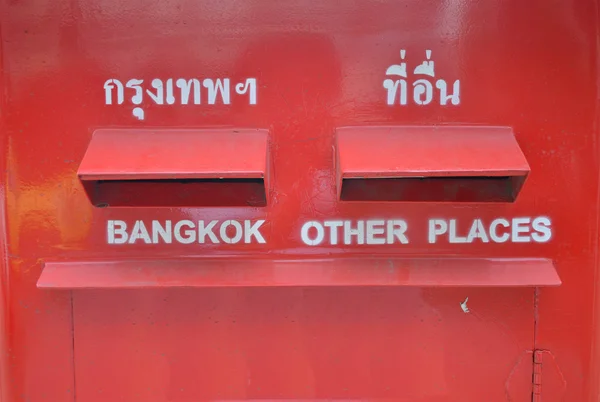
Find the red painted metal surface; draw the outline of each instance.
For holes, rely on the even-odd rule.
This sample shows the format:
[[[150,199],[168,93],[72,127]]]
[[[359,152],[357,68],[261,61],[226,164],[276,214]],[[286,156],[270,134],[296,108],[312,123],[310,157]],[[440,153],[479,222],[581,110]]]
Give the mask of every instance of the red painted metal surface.
[[[176,287],[222,287],[239,286],[254,287],[287,286],[358,286],[505,287],[559,286],[561,282],[550,260],[538,259],[449,259],[347,258],[315,260],[311,259],[292,260],[238,259],[229,258],[216,260],[127,261],[79,262],[47,262],[37,284],[39,288],[69,289],[112,288],[118,289]]]
[[[0,271],[0,392],[2,401],[147,401],[264,400],[530,401],[536,395],[572,402],[593,402],[600,397],[600,346],[598,281],[598,6],[596,0],[522,1],[275,1],[259,0],[123,2],[81,0],[35,1],[0,0],[0,197],[2,257]],[[469,183],[397,190],[397,183],[360,184],[341,194],[336,159],[336,132],[344,127],[384,127],[510,127],[530,170],[525,183],[503,194],[481,182],[464,194],[454,191]],[[119,141],[135,130],[268,130],[265,183],[258,194],[255,182],[226,190],[218,180],[205,188],[194,182],[122,184],[89,194],[77,173],[97,129],[119,129]],[[552,260],[561,282],[560,286],[478,286],[369,286],[385,276],[361,278],[362,286],[307,286],[300,268],[313,269],[315,259],[335,267],[343,258],[353,260],[342,268],[359,272],[358,261],[390,257],[400,259]],[[297,261],[297,285],[134,289],[43,289],[36,284],[55,268],[68,268],[76,280],[94,280],[103,273],[83,274],[96,261],[114,261],[111,272],[133,260],[169,261],[192,258]],[[505,161],[452,143],[457,166],[479,160],[470,170],[506,169]],[[388,156],[367,155],[370,160],[389,167],[392,142],[379,144],[375,135],[364,147]],[[256,265],[264,283],[277,284],[279,271]],[[448,160],[447,147],[432,147],[432,165]],[[108,153],[100,162],[109,171],[123,167]],[[535,370],[542,370],[541,392],[533,379]],[[203,148],[192,139],[180,152]],[[174,168],[156,161],[160,176]],[[441,269],[437,280],[457,279]],[[553,357],[533,362],[541,351]],[[134,271],[119,270],[126,282]],[[235,165],[233,158],[216,170]],[[213,237],[206,230],[216,220]]]
[[[316,288],[235,288],[196,290],[184,289],[110,292],[91,290],[74,290],[75,361],[78,398],[85,400],[116,399],[163,400],[263,400],[267,398],[304,400],[325,399],[359,399],[355,395],[377,400],[451,400],[448,395],[464,395],[467,400],[506,400],[508,377],[517,362],[516,351],[527,348],[533,334],[524,324],[534,312],[530,292],[520,289],[501,289],[493,293],[479,289],[418,289],[320,287]],[[476,369],[461,374],[474,349],[483,354]],[[470,306],[472,314],[465,314],[456,302],[467,293],[478,302]],[[497,297],[504,297],[506,303],[495,303]],[[332,298],[344,301],[333,304]],[[102,382],[98,381],[98,373],[102,373]]]
[[[343,128],[337,130],[337,150],[341,178],[439,177],[450,176],[487,177],[492,176],[526,176],[530,169],[524,156],[520,149],[510,128],[492,127],[431,127],[365,127]]]
[[[155,206],[172,207],[195,206],[265,206],[269,186],[268,149],[267,130],[246,129],[210,130],[142,130],[102,129],[95,131],[78,170],[78,175],[92,204],[101,207],[144,207]]]
[[[265,179],[267,167],[267,130],[261,130],[118,130],[111,129],[95,131],[78,170],[78,175],[83,181],[94,180],[191,179],[253,178]]]
[[[534,386],[532,402],[540,402],[544,401],[555,402],[563,401],[565,397],[566,382],[556,361],[552,353],[546,350],[536,350],[533,355],[534,361]]]
[[[466,127],[422,126],[418,127],[344,127],[336,130],[336,164],[338,180],[337,186],[340,199],[344,201],[404,201],[457,202],[511,202],[515,200],[530,170],[527,162],[510,128],[494,127]]]

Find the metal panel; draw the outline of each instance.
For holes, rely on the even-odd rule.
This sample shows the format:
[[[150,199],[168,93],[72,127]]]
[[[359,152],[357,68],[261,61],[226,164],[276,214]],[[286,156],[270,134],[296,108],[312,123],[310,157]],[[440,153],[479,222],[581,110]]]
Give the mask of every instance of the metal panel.
[[[430,401],[505,401],[509,390],[516,397],[526,394],[515,390],[515,379],[508,380],[524,349],[530,348],[532,336],[533,289],[521,288],[490,289],[464,288],[431,289],[413,288],[314,288],[292,287],[263,289],[255,288],[169,289],[140,291],[124,290],[75,290],[74,298],[75,361],[78,399],[93,402],[119,399],[148,401],[247,400],[354,401],[361,400]],[[459,304],[468,296],[470,313],[465,313]],[[530,391],[529,398],[511,399],[516,402],[530,402]],[[530,371],[522,375],[532,384]]]

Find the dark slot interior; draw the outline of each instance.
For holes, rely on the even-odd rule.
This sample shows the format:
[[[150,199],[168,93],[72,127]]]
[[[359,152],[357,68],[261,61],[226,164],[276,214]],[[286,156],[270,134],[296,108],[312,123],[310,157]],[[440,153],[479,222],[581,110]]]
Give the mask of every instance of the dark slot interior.
[[[514,202],[525,178],[524,176],[485,177],[481,176],[474,177],[422,177],[392,178],[360,178],[342,179],[341,201],[398,201],[421,202]]]
[[[124,206],[147,207],[184,207],[207,206],[266,206],[265,184],[263,179],[247,179],[178,179],[156,180],[110,180],[84,181],[84,187],[93,205],[97,207],[120,207]]]

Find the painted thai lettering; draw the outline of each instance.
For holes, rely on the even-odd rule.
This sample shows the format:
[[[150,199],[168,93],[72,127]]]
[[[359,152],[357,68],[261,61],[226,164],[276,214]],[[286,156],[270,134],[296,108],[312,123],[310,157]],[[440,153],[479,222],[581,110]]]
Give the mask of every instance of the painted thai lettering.
[[[400,52],[401,64],[394,64],[388,67],[386,71],[386,78],[383,82],[383,87],[386,91],[387,97],[386,101],[388,105],[399,105],[403,106],[412,103],[418,105],[425,106],[436,102],[443,106],[460,104],[460,80],[454,80],[450,94],[447,81],[443,79],[436,79],[435,64],[432,59],[432,50],[426,50],[426,59],[420,64],[413,69],[411,77],[409,77],[406,60],[406,50],[402,49]],[[412,78],[412,88],[409,87],[409,78]]]
[[[145,120],[145,112],[144,105],[151,103],[162,106],[179,105],[214,105],[218,104],[229,105],[236,102],[232,96],[250,105],[257,105],[257,78],[247,78],[239,82],[234,82],[229,78],[176,78],[161,79],[155,78],[149,81],[135,78],[130,79],[124,82],[115,78],[110,78],[104,82],[105,105],[118,105],[129,104],[133,106],[131,114],[139,120]]]

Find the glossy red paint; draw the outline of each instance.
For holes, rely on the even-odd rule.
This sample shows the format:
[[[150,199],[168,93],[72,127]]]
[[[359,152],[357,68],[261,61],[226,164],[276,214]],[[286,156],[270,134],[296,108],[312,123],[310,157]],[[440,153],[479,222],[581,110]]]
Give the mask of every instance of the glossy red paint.
[[[597,100],[598,14],[596,0],[524,1],[269,1],[265,0],[126,2],[80,0],[36,1],[0,0],[1,70],[0,101],[2,249],[0,329],[0,390],[3,401],[139,401],[270,400],[529,401],[542,395],[542,400],[595,401],[600,397],[599,299],[597,294],[598,180]],[[335,134],[341,127],[489,126],[510,127],[530,170],[515,202],[340,201]],[[119,202],[100,209],[91,203],[77,174],[96,129],[268,130],[266,205],[191,205],[173,197],[161,186],[146,186],[139,191],[123,186],[111,193]],[[353,270],[372,279],[339,286],[265,286],[173,287],[155,271],[149,274],[159,289],[49,289],[37,287],[44,266],[65,267],[85,280],[77,264],[105,263],[114,274],[120,263],[126,280],[132,276],[132,262],[232,258],[269,260],[256,268],[266,283],[277,284],[279,269],[267,270],[274,261],[295,261],[330,274],[342,258],[352,259]],[[383,257],[401,259],[536,259],[552,260],[562,284],[554,287],[401,286],[372,286],[382,272],[359,262]],[[130,228],[153,221],[266,221],[260,230],[266,241],[108,244],[108,221],[124,221]],[[514,218],[547,217],[553,223],[550,241],[451,242],[445,234],[430,242],[429,219],[455,220],[457,236],[466,237],[477,218],[486,229],[499,217],[513,224],[496,237],[513,234]],[[357,235],[349,234],[350,244],[325,240],[309,247],[302,237],[303,224],[330,220],[357,223],[362,220],[404,220],[409,241],[356,244]],[[460,97],[423,105],[426,89],[404,100],[387,95],[400,79],[402,56],[408,67],[410,95],[416,66],[428,78],[427,49],[437,77],[449,85],[460,79]],[[231,99],[210,95],[215,80],[229,78]],[[496,163],[466,150],[457,150],[456,160]],[[127,95],[120,103],[118,80]],[[540,391],[533,373],[542,375]]]
[[[444,177],[451,176],[468,177],[525,176],[530,170],[526,160],[519,147],[510,128],[492,127],[369,127],[341,128],[336,131],[336,147],[339,160],[339,172],[342,178]],[[470,158],[464,158],[465,153],[471,154]]]
[[[268,130],[242,130],[236,129],[220,130],[142,130],[104,129],[95,131],[77,172],[93,205],[105,207],[126,206],[130,207],[167,206],[171,207],[200,206],[265,206],[269,185]]]
[[[507,287],[557,286],[561,284],[551,261],[542,259],[527,259],[403,258],[379,258],[296,259],[292,260],[240,259],[196,259],[190,260],[73,262],[46,262],[37,287],[53,289],[122,289],[174,287],[239,287],[304,286],[362,286]]]
[[[267,130],[102,130],[97,130],[93,135],[78,171],[78,175],[82,181],[95,180],[130,180],[193,179],[264,179],[267,171]]]
[[[499,202],[515,200],[530,169],[511,129],[506,127],[448,127],[440,126],[406,127],[361,127],[341,128],[336,130],[336,157],[337,188],[341,201],[421,201],[444,202]]]

